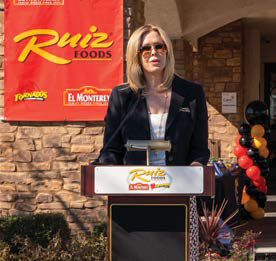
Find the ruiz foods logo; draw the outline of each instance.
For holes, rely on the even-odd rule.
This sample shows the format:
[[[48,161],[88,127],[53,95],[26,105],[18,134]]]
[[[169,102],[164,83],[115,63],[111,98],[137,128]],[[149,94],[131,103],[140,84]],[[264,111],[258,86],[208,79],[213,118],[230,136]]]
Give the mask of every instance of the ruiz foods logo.
[[[138,168],[130,171],[128,180],[129,186],[129,190],[131,191],[136,190],[143,190],[162,191],[170,188],[172,181],[172,177],[168,175],[165,171],[159,168],[151,170],[146,170],[142,168]]]
[[[64,91],[64,105],[67,106],[104,106],[108,105],[108,102],[112,89],[99,89],[93,86],[85,86],[78,89],[68,89]]]
[[[57,31],[50,29],[35,29],[23,32],[14,37],[13,41],[17,43],[23,40],[28,38],[29,40],[20,54],[17,60],[22,63],[26,61],[30,53],[34,53],[51,62],[57,64],[68,64],[75,60],[112,60],[112,51],[107,49],[112,46],[113,42],[109,40],[109,35],[105,32],[99,32],[97,27],[94,25],[92,25],[89,30],[90,32],[85,35],[79,33],[73,36],[68,32],[64,33],[61,37]],[[63,48],[67,46],[71,47],[73,50],[72,59],[68,59],[64,57],[59,56],[55,53],[48,51],[47,48],[51,46],[56,46],[60,48]],[[46,41],[41,41],[40,37],[45,40],[45,37],[51,37],[51,39]],[[87,50],[88,47],[92,49]]]

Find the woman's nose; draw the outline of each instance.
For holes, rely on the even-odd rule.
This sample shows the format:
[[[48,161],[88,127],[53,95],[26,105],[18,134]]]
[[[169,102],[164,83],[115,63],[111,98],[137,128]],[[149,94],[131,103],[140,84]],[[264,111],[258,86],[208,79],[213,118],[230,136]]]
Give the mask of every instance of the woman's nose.
[[[157,53],[157,52],[154,46],[152,46],[151,49],[151,55],[156,55]]]

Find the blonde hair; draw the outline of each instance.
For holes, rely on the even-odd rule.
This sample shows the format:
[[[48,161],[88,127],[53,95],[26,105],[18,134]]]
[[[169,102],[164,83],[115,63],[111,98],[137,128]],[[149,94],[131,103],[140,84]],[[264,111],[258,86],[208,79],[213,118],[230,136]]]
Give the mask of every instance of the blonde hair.
[[[163,81],[158,87],[158,91],[163,91],[169,89],[171,85],[173,79],[174,71],[174,65],[175,63],[173,51],[172,44],[168,36],[165,31],[161,28],[152,24],[148,24],[141,27],[134,31],[130,38],[128,42],[126,53],[127,73],[127,80],[130,87],[134,92],[137,92],[139,88],[145,90],[146,84],[139,56],[139,52],[142,42],[143,37],[147,34],[153,31],[157,32],[160,35],[166,46],[167,50],[166,66],[164,67]]]

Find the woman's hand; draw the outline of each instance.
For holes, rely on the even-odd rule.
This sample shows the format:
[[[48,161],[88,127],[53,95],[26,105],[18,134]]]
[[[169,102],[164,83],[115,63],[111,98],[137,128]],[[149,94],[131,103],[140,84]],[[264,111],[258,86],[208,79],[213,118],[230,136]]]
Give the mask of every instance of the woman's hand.
[[[192,166],[202,166],[204,165],[199,162],[195,162],[197,161],[193,162],[189,165]]]

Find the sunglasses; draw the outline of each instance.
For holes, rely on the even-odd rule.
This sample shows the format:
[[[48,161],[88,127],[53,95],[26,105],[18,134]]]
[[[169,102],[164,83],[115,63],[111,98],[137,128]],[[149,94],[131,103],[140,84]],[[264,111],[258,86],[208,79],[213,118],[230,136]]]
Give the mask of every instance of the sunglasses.
[[[152,48],[159,54],[162,55],[165,53],[167,49],[165,44],[156,44],[154,45],[148,45],[142,46],[139,50],[139,51],[144,58],[146,59],[150,57],[151,56]]]

